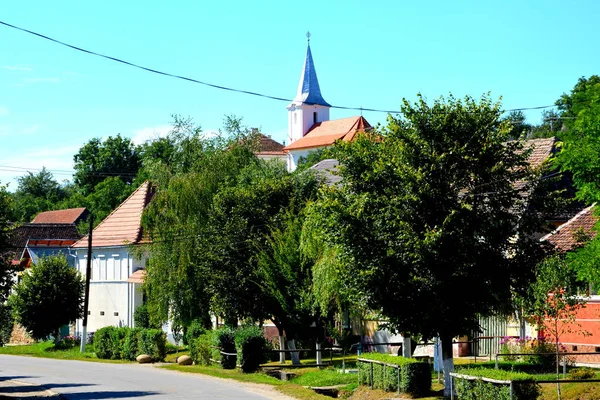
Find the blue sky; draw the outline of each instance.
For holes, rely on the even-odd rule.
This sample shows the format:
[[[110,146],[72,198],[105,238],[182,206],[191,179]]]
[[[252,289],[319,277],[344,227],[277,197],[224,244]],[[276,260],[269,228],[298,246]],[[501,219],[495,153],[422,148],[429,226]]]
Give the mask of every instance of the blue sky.
[[[449,94],[478,96],[487,92],[503,97],[504,109],[553,104],[560,94],[569,91],[580,77],[599,73],[600,2],[588,0],[574,1],[379,1],[375,2],[343,1],[297,2],[269,1],[101,1],[36,1],[3,3],[0,20],[79,46],[146,66],[221,85],[288,98],[294,97],[306,50],[306,30],[312,32],[311,46],[323,96],[332,105],[398,110],[402,98],[414,99],[419,92],[430,99]],[[244,122],[283,142],[287,129],[286,103],[219,90],[153,74],[69,49],[17,30],[0,26],[0,181],[15,189],[15,176],[47,166],[58,180],[68,179],[74,153],[91,138],[122,134],[139,142],[167,131],[173,114],[190,116],[207,131],[218,130],[226,113],[244,117]],[[386,113],[364,112],[370,123],[385,122]],[[354,111],[331,110],[331,119],[359,114]],[[526,113],[530,122],[539,123],[540,111]]]

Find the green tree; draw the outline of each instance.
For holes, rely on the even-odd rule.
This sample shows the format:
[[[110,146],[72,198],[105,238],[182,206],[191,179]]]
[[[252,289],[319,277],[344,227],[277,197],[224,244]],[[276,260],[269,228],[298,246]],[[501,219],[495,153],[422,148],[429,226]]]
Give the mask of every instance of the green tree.
[[[272,320],[278,329],[280,337],[285,333],[288,340],[290,349],[295,348],[295,339],[309,339],[317,332],[322,332],[322,325],[320,319],[320,313],[316,305],[312,289],[313,284],[312,269],[315,260],[306,256],[301,250],[300,241],[304,218],[301,212],[288,212],[282,219],[281,227],[273,227],[268,237],[266,245],[258,254],[257,269],[255,273],[261,289],[266,295],[268,303],[267,309],[271,315]],[[293,363],[300,363],[296,353],[292,353],[292,359]]]
[[[208,234],[214,229],[210,224],[210,213],[215,195],[220,189],[234,184],[240,172],[247,166],[258,161],[248,147],[242,145],[236,140],[230,140],[221,136],[204,137],[200,128],[193,125],[192,121],[177,118],[171,135],[175,150],[170,164],[161,161],[147,165],[158,186],[158,192],[143,217],[144,228],[154,241],[149,249],[150,260],[147,270],[148,274],[144,285],[148,298],[148,307],[152,321],[160,324],[170,319],[175,326],[188,326],[194,319],[202,319],[208,327],[210,322],[209,315],[212,293],[210,289],[211,270],[214,254],[210,250],[214,239]]]
[[[531,139],[552,137],[555,136],[560,137],[564,119],[562,117],[560,111],[552,110],[543,110],[542,113],[542,122],[538,125],[532,126],[530,135],[527,137]]]
[[[568,172],[572,174],[574,184],[577,189],[577,198],[589,204],[600,200],[600,182],[598,178],[600,174],[600,130],[600,77],[595,75],[587,79],[581,78],[575,86],[570,95],[564,94],[557,103],[563,112],[563,116],[570,118],[565,120],[565,130],[561,134],[562,148],[557,157],[558,164],[563,172]]]
[[[7,191],[7,185],[0,185],[0,346],[4,345],[10,335],[13,323],[10,311],[6,304],[7,299],[13,284],[13,280],[14,274],[18,271],[11,264],[12,256],[14,252],[10,244],[10,238],[12,227],[9,218],[11,207],[12,198]]]
[[[115,138],[111,136],[103,141],[98,138],[92,139],[82,147],[74,157],[74,182],[82,191],[86,195],[90,194],[98,184],[108,177],[117,177],[127,184],[131,184],[134,180],[140,167],[140,161],[139,150],[130,139],[121,137],[119,133]]]
[[[576,321],[576,315],[578,310],[585,306],[586,300],[581,294],[581,282],[577,278],[576,273],[562,255],[555,255],[541,262],[536,269],[536,279],[530,288],[531,294],[529,298],[527,312],[536,319],[539,328],[544,330],[545,334],[553,341],[556,354],[555,362],[557,381],[560,375],[560,337],[575,330],[582,335],[589,334],[582,330],[580,325]],[[557,383],[558,398],[561,398],[560,384]]]
[[[29,172],[25,175],[18,178],[18,185],[14,195],[13,211],[12,215],[15,221],[20,222],[29,222],[40,212],[56,209],[56,205],[66,197],[66,193],[59,183],[55,180],[52,173],[44,168],[36,174]]]
[[[526,122],[526,117],[523,111],[517,110],[513,110],[506,116],[503,119],[509,122],[512,127],[512,131],[511,136],[515,138],[524,137],[529,136],[532,126]]]
[[[61,326],[68,324],[83,316],[83,307],[84,282],[79,272],[68,264],[65,256],[51,256],[46,258],[42,258],[25,273],[21,282],[15,286],[14,292],[9,299],[16,319],[30,334],[36,340],[45,339],[53,335],[56,342],[59,338],[59,330]]]
[[[323,199],[311,206],[305,240],[321,242],[322,257],[330,262],[318,261],[317,266],[328,267],[328,276],[341,281],[335,285],[325,282],[326,289],[334,287],[354,303],[381,313],[397,331],[424,338],[441,337],[445,375],[453,369],[452,338],[478,328],[477,316],[511,312],[514,291],[524,291],[533,278],[533,268],[544,254],[533,234],[540,230],[538,210],[529,210],[527,193],[531,193],[535,175],[529,168],[522,141],[508,141],[512,128],[500,119],[500,106],[485,95],[479,102],[467,96],[463,101],[451,97],[434,101],[431,105],[421,98],[413,105],[405,101],[402,107],[404,118],[389,116],[388,125],[379,134],[362,135],[354,142],[339,144],[337,154],[341,167],[342,184],[325,192]]]

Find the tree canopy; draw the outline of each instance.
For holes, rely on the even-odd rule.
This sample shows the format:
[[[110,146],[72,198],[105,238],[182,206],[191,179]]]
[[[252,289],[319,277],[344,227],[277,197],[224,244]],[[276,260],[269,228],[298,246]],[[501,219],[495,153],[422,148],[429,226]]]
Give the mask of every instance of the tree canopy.
[[[57,339],[60,327],[70,323],[83,316],[83,307],[84,282],[79,272],[68,264],[64,255],[42,258],[27,271],[22,277],[22,281],[16,285],[10,299],[10,303],[17,321],[27,330],[34,339],[44,339],[52,335]]]
[[[311,205],[306,239],[323,242],[322,248],[332,249],[327,257],[331,274],[341,281],[337,288],[357,304],[363,304],[386,317],[391,325],[401,332],[428,338],[439,335],[443,342],[445,359],[451,358],[451,338],[478,328],[477,315],[509,312],[514,290],[522,290],[533,280],[533,268],[543,253],[533,234],[539,229],[537,212],[530,212],[528,206],[536,175],[529,167],[522,141],[508,141],[511,129],[500,117],[500,106],[485,95],[481,100],[442,98],[428,104],[422,97],[414,104],[405,101],[402,107],[404,118],[390,116],[386,127],[375,133],[363,135],[353,142],[339,144],[336,154],[340,162],[341,188],[328,190],[321,200]]]
[[[127,184],[131,184],[134,180],[140,167],[140,157],[138,148],[133,143],[130,139],[121,137],[119,133],[115,138],[111,136],[103,141],[98,138],[94,138],[84,145],[74,157],[74,183],[82,190],[84,195],[90,194],[98,184],[108,177],[117,177]]]

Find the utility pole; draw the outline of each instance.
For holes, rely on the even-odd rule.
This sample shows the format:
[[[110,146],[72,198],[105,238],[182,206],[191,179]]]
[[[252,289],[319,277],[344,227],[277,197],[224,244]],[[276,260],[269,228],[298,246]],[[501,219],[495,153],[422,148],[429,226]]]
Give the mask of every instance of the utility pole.
[[[88,245],[87,260],[85,282],[84,310],[82,325],[82,333],[80,346],[80,350],[82,353],[85,352],[86,343],[87,339],[87,324],[88,318],[89,296],[89,291],[91,274],[92,252],[92,243],[93,221],[93,216],[90,212],[89,222]]]

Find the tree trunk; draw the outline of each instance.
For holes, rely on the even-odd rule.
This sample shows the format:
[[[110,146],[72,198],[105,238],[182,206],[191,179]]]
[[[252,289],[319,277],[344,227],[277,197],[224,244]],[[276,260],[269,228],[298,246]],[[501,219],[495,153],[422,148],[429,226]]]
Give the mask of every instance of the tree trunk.
[[[440,335],[440,339],[442,346],[442,363],[444,374],[444,396],[448,398],[451,396],[451,391],[450,380],[451,378],[449,374],[454,371],[453,354],[452,341],[452,337],[444,334],[445,335]]]
[[[291,352],[290,355],[292,362],[293,365],[300,365],[300,361],[299,354],[298,352]],[[288,348],[291,350],[295,350],[296,348],[295,340],[293,338],[292,340],[288,340],[287,345],[288,343]]]

